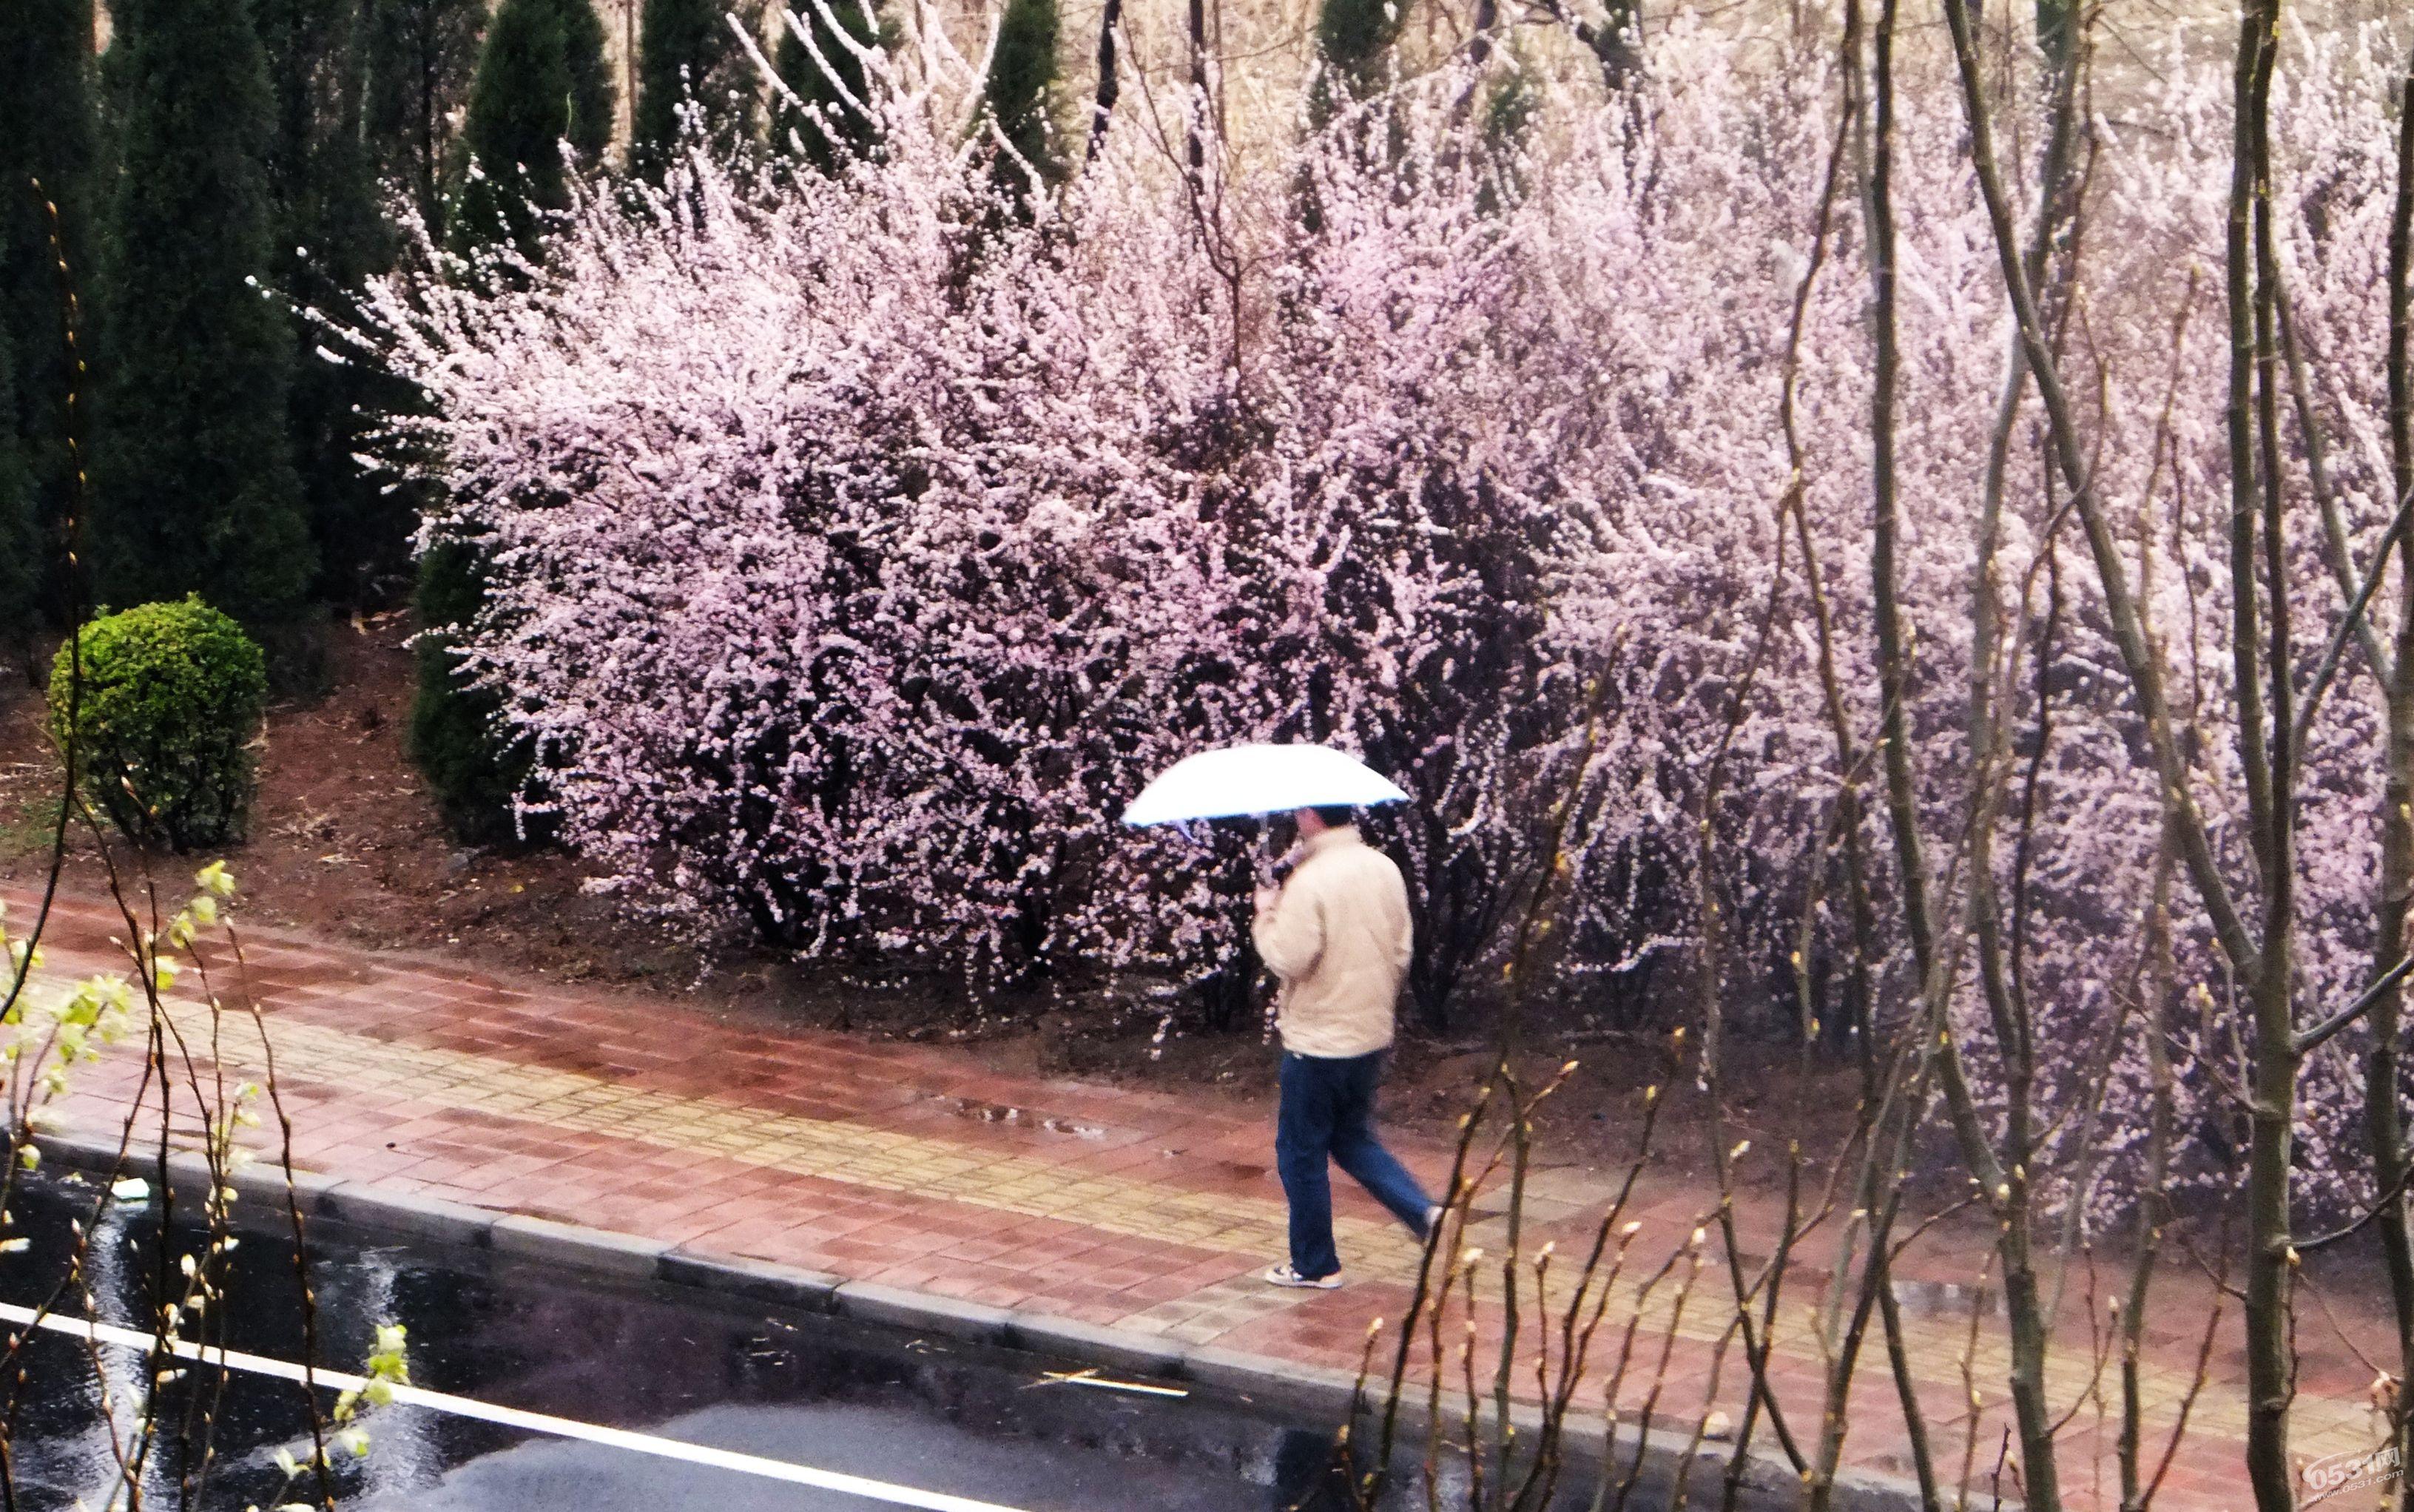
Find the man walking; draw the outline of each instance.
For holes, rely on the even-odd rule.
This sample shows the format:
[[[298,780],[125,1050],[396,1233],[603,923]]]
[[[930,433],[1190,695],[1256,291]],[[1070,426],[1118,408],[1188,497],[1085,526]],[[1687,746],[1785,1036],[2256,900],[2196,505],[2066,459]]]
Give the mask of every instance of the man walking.
[[[1289,1211],[1289,1261],[1263,1273],[1273,1285],[1331,1289],[1342,1284],[1333,1232],[1328,1161],[1337,1164],[1423,1240],[1440,1213],[1418,1182],[1379,1143],[1371,1127],[1382,1060],[1394,1037],[1394,1005],[1411,957],[1412,931],[1404,880],[1391,858],[1363,843],[1346,806],[1297,811],[1303,857],[1282,888],[1258,890],[1253,935],[1259,956],[1282,983],[1277,1025],[1282,1040],[1276,1154]]]

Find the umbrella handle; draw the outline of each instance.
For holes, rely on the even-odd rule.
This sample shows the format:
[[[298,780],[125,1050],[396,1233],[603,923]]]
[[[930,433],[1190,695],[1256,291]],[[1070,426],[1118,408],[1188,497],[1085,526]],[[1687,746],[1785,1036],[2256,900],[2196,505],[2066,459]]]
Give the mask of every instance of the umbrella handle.
[[[1256,862],[1257,881],[1259,885],[1269,887],[1280,887],[1304,858],[1300,848],[1295,845],[1278,855],[1269,855],[1262,848],[1259,851]]]

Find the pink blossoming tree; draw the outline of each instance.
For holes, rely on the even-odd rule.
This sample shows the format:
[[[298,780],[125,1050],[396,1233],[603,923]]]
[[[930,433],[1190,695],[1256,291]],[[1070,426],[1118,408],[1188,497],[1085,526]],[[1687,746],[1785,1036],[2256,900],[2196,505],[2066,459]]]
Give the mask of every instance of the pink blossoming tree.
[[[825,177],[688,158],[661,186],[582,201],[522,280],[399,277],[380,291],[374,348],[428,398],[395,435],[452,501],[426,531],[488,542],[491,596],[460,645],[535,756],[535,797],[609,886],[707,926],[736,918],[797,951],[907,957],[997,986],[1106,969],[1178,990],[1243,982],[1246,840],[1127,833],[1114,817],[1146,777],[1199,746],[1251,738],[1327,740],[1364,752],[1418,796],[1375,829],[1408,863],[1420,907],[1415,1002],[1438,1025],[1540,918],[1564,990],[1581,995],[1675,962],[1714,1096],[1729,1035],[1794,1033],[1851,1047],[1868,1092],[1849,1177],[1870,1296],[1913,1158],[1950,1151],[1995,1218],[2016,1343],[2010,1379],[2032,1505],[2057,1499],[2040,1253],[2137,1209],[2132,1342],[2168,1193],[2248,1190],[2256,1496],[2287,1505],[2284,1321],[2293,1220],[2374,1214],[2414,1363],[2395,982],[2414,862],[2414,441],[2408,441],[2407,37],[2173,35],[2150,75],[2098,88],[2087,51],[1981,52],[1964,0],[1947,0],[1951,51],[1858,4],[1752,52],[1681,22],[1650,38],[1615,94],[1485,43],[1342,111],[1271,162],[1220,150],[1196,96],[1133,102],[1029,225],[986,213],[1000,144],[972,129],[978,71],[933,30],[863,56],[875,151]],[[1483,104],[1511,67],[1531,105],[1516,130]]]

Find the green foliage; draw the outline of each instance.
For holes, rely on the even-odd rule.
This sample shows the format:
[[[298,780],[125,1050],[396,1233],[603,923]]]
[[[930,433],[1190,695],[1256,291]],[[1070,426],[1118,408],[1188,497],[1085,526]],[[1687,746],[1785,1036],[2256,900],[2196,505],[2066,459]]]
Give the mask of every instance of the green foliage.
[[[589,0],[502,0],[488,29],[472,82],[460,141],[468,164],[450,226],[450,239],[462,249],[506,240],[534,256],[544,211],[563,209],[570,198],[561,147],[566,141],[582,160],[595,160],[611,140],[613,97],[602,27]]]
[[[821,172],[835,171],[843,156],[859,156],[876,141],[876,126],[842,99],[841,90],[859,102],[867,100],[868,76],[862,61],[840,38],[840,29],[858,46],[873,47],[882,41],[877,24],[860,0],[828,0],[827,10],[839,25],[835,29],[808,0],[794,8],[810,32],[820,62],[783,21],[772,60],[778,75],[801,104],[777,99],[771,117],[774,148],[793,153]],[[819,125],[806,118],[809,111],[819,118]]]
[[[278,216],[278,236],[297,239],[276,249],[280,263],[344,287],[386,265],[388,250],[370,154],[364,140],[368,57],[357,5],[350,0],[251,0],[250,10],[262,45],[275,99],[275,119],[265,156],[271,199]]]
[[[299,307],[292,316],[297,350],[290,409],[295,461],[320,563],[319,597],[355,603],[373,600],[380,585],[398,581],[408,566],[410,520],[406,501],[385,492],[354,458],[366,449],[377,414],[394,402],[395,384],[367,365],[329,361],[308,309],[340,319],[348,315],[365,278],[391,264],[391,250],[364,131],[367,54],[356,0],[252,0],[253,20],[266,48],[277,105],[267,166],[276,223],[273,283]]]
[[[366,0],[365,138],[374,156],[376,175],[405,185],[429,235],[440,243],[444,234],[443,175],[453,148],[457,111],[464,106],[479,54],[479,38],[486,9],[484,0]]]
[[[551,0],[560,21],[570,79],[567,125],[562,134],[584,161],[598,160],[611,142],[614,128],[616,94],[610,66],[605,54],[605,37],[593,0]]]
[[[195,592],[256,625],[294,618],[311,585],[315,557],[288,435],[294,340],[290,311],[262,291],[272,275],[275,215],[266,166],[275,120],[264,53],[243,0],[127,0],[114,7],[118,33],[108,56],[119,164],[104,221],[98,410],[90,534],[99,599],[120,602],[153,601]]]
[[[33,475],[14,426],[0,423],[0,650],[21,655],[28,653],[37,621],[42,563],[41,537],[37,520]],[[0,417],[9,416],[15,408],[12,362],[8,333],[0,327]]]
[[[529,766],[524,752],[505,747],[495,734],[499,701],[492,690],[461,685],[453,630],[473,617],[484,600],[484,578],[476,550],[456,542],[434,547],[422,558],[415,602],[422,632],[416,643],[418,682],[408,732],[408,752],[430,785],[447,825],[464,841],[493,844],[514,837],[512,803],[525,783]]]
[[[1482,153],[1491,179],[1478,194],[1478,207],[1485,215],[1495,214],[1524,194],[1526,187],[1519,161],[1542,102],[1532,76],[1521,61],[1513,59],[1487,83],[1482,109]]]
[[[1346,98],[1363,97],[1383,83],[1401,28],[1402,14],[1398,0],[1321,0],[1318,22],[1319,69],[1310,95],[1311,120],[1320,127]]]
[[[66,398],[69,385],[61,291],[44,204],[31,187],[37,178],[58,209],[68,263],[78,279],[89,280],[93,201],[97,147],[95,85],[93,0],[7,0],[0,5],[0,341],[10,348],[14,363],[13,395],[0,408],[0,450],[13,449],[33,493],[25,506],[43,531],[66,515],[74,489]],[[67,612],[64,571],[37,572],[34,581],[46,585],[42,606],[54,618]],[[0,503],[0,519],[8,518],[9,504]]]
[[[589,0],[503,0],[488,29],[473,81],[461,141],[469,163],[448,235],[457,249],[508,238],[527,256],[536,256],[544,212],[567,206],[570,187],[559,145],[565,141],[583,160],[597,158],[609,141],[613,98],[600,23]],[[500,746],[494,735],[498,701],[491,692],[462,687],[449,629],[474,617],[484,595],[475,551],[448,545],[430,552],[420,563],[416,600],[423,635],[417,648],[418,686],[409,730],[409,752],[431,785],[447,823],[461,838],[477,843],[505,840],[515,833],[511,805],[526,778],[526,756]]]
[[[1639,78],[1644,67],[1639,44],[1642,21],[1641,0],[1605,0],[1602,20],[1592,28],[1589,43],[1601,64],[1605,81],[1614,93],[1624,91]]]
[[[185,851],[239,840],[255,789],[248,746],[260,724],[266,689],[265,657],[232,619],[193,596],[178,601],[150,603],[92,621],[80,630],[82,686],[74,700],[73,747],[85,794],[133,842]],[[50,692],[52,735],[67,744],[75,645],[62,646],[53,667]]]
[[[1510,66],[1496,76],[1489,85],[1483,110],[1483,138],[1486,147],[1497,154],[1512,154],[1520,148],[1530,136],[1531,126],[1541,108],[1541,96],[1531,73],[1522,63],[1512,59]]]
[[[1391,81],[1393,48],[1399,37],[1403,19],[1399,0],[1320,0],[1318,21],[1318,63],[1308,87],[1307,114],[1311,128],[1319,132],[1334,128],[1350,104],[1378,96]],[[1396,164],[1402,143],[1399,122],[1388,108],[1378,107],[1340,126],[1349,146],[1367,167],[1387,160]],[[1298,211],[1303,228],[1312,234],[1321,233],[1324,216],[1313,185],[1304,175],[1296,184]]]
[[[681,128],[681,107],[692,96],[703,112],[708,138],[724,149],[753,136],[759,82],[730,27],[723,0],[646,0],[642,14],[631,160],[646,174],[658,179],[677,150]]]
[[[1000,152],[993,174],[1002,193],[1016,205],[1024,205],[1034,189],[1030,175],[1036,170],[1044,185],[1062,176],[1050,116],[1057,73],[1059,21],[1056,0],[1006,0],[983,95],[985,114],[1023,160],[1021,164]]]
[[[46,852],[55,840],[61,810],[60,795],[53,790],[23,795],[13,803],[0,802],[0,861],[13,861]],[[5,976],[0,976],[0,984],[5,984]]]
[[[2036,0],[2034,10],[2034,27],[2037,43],[2050,68],[2057,74],[2068,68],[2072,58],[2078,7],[2073,0]]]

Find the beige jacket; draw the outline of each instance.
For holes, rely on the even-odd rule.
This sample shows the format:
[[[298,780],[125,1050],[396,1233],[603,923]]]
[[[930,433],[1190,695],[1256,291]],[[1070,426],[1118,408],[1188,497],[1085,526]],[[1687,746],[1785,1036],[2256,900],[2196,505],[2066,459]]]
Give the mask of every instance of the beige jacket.
[[[1398,868],[1387,855],[1364,844],[1354,825],[1322,831],[1305,842],[1305,855],[1276,897],[1255,919],[1253,933],[1258,953],[1283,984],[1277,1023],[1286,1050],[1304,1056],[1343,1060],[1386,1049],[1394,1038],[1394,1006],[1411,957],[1412,930],[1406,887]]]

